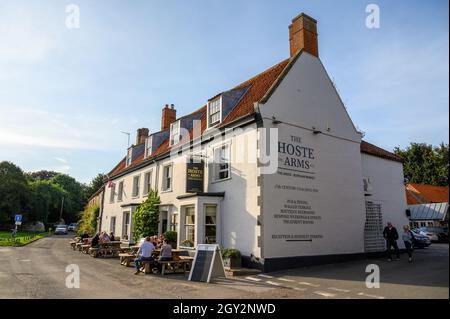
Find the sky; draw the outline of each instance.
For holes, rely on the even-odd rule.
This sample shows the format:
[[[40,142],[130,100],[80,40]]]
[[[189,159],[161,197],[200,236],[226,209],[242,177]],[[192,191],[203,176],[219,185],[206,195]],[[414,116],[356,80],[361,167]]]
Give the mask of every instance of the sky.
[[[365,140],[390,150],[397,146],[404,148],[411,142],[421,142],[436,145],[449,140],[449,21],[447,0],[416,1],[308,0],[167,0],[163,1],[75,0],[64,1],[0,0],[0,160],[12,161],[25,171],[52,170],[68,174],[87,184],[97,173],[107,173],[126,155],[127,137],[121,131],[130,132],[133,143],[137,128],[146,127],[152,132],[160,130],[161,110],[165,104],[175,104],[178,115],[184,115],[204,105],[208,99],[252,77],[289,56],[288,24],[298,13],[304,12],[318,20],[320,57],[357,128],[365,133]],[[376,3],[380,9],[380,28],[366,28],[366,6]],[[65,12],[68,4],[77,5],[79,10],[79,28],[69,28],[73,11]]]

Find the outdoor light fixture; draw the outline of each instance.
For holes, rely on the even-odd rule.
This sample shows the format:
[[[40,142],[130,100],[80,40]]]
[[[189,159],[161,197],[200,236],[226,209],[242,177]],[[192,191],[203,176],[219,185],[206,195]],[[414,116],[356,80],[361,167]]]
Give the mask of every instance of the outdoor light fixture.
[[[322,133],[323,132],[319,130],[314,127],[312,127],[313,133],[315,135]]]
[[[278,121],[274,115],[272,117],[272,123],[276,125],[283,123],[279,120]]]

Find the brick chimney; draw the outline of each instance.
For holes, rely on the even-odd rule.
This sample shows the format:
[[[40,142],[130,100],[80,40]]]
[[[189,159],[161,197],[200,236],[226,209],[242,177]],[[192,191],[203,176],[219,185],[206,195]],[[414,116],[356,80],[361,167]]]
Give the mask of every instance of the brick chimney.
[[[162,122],[161,129],[164,130],[169,129],[171,123],[175,122],[176,118],[176,109],[175,109],[173,104],[170,105],[166,104],[162,111]]]
[[[137,130],[136,141],[136,145],[138,145],[144,143],[149,134],[149,129],[147,128],[140,128]]]
[[[318,48],[317,21],[314,19],[303,13],[294,18],[289,28],[290,54],[292,58],[296,53],[302,49],[311,54],[318,57]]]

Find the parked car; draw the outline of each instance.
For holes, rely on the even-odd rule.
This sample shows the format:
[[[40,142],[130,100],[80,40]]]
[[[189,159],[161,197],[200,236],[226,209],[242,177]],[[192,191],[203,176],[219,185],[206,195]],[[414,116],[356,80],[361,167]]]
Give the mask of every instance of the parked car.
[[[414,238],[414,240],[413,244],[414,248],[423,248],[428,247],[431,245],[431,241],[429,237],[425,235],[423,235],[416,229],[412,229],[411,232]]]
[[[55,235],[61,235],[59,234],[66,235],[68,234],[67,226],[65,225],[57,225],[54,232]]]
[[[448,228],[432,226],[427,226],[429,227],[421,227],[416,229],[421,233],[421,234],[429,237],[431,241],[436,242],[448,242]]]
[[[78,226],[78,224],[76,223],[71,223],[67,228],[68,231],[76,231]]]

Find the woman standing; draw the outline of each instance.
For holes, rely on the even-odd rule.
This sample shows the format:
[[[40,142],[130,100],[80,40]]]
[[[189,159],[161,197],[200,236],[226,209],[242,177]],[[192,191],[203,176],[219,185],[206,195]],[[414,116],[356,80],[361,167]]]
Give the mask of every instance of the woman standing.
[[[409,261],[411,264],[412,260],[413,242],[414,238],[409,226],[407,225],[406,224],[403,228],[404,231],[402,235],[402,238],[404,242],[405,246],[407,252],[409,257],[408,261]]]

